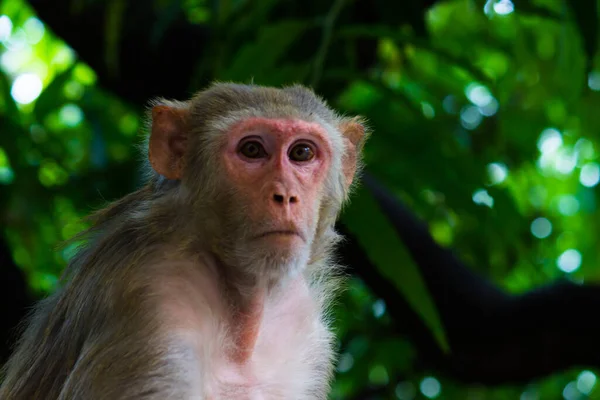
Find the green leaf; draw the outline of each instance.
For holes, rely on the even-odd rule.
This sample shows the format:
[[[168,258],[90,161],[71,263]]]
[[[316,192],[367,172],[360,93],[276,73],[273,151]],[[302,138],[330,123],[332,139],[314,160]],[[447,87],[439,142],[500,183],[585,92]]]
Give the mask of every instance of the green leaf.
[[[471,61],[464,57],[455,55],[443,49],[432,44],[431,41],[425,40],[415,37],[400,30],[393,30],[386,26],[370,25],[349,25],[339,30],[338,35],[342,38],[368,38],[389,39],[399,45],[404,45],[408,44],[433,54],[439,59],[451,65],[458,67],[471,75],[476,80],[489,85],[493,84],[485,73],[473,65]]]
[[[361,244],[371,262],[378,268],[379,272],[397,288],[430,329],[443,352],[449,353],[450,349],[440,317],[418,268],[412,260],[392,226],[380,210],[376,201],[367,188],[361,187],[353,194],[351,205],[345,209],[341,219]]]
[[[20,113],[14,100],[11,94],[11,84],[8,78],[4,72],[0,71],[0,86],[1,105],[4,110],[5,114],[9,116],[17,122],[20,122]]]
[[[543,6],[537,5],[530,1],[525,1],[517,3],[517,12],[520,14],[525,14],[539,17],[551,20],[558,22],[564,22],[563,15],[547,7]]]
[[[44,89],[35,104],[34,113],[38,121],[43,121],[46,116],[51,112],[62,106],[66,101],[63,89],[64,89],[65,84],[71,80],[73,76],[73,71],[77,65],[75,62],[73,65],[54,77],[50,84]]]
[[[277,62],[282,59],[288,49],[295,40],[299,37],[301,33],[307,29],[308,22],[299,20],[288,20],[264,27],[256,40],[242,48],[232,64],[219,78],[223,80],[240,81],[247,81],[252,78],[263,84],[269,83],[270,74],[277,72]]]

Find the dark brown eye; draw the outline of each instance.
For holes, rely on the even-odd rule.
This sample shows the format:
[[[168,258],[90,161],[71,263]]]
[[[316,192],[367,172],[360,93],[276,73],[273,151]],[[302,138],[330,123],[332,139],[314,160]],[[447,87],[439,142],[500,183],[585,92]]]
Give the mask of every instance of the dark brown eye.
[[[263,146],[259,142],[255,141],[247,141],[241,146],[240,151],[245,157],[253,159],[265,157],[266,156],[266,152]]]
[[[296,144],[291,150],[289,154],[290,159],[294,161],[303,162],[309,161],[314,157],[314,153],[313,149],[310,145],[306,144]]]

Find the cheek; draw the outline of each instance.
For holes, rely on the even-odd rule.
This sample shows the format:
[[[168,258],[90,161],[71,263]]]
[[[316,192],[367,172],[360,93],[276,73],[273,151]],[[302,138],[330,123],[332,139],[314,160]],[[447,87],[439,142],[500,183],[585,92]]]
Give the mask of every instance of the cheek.
[[[264,180],[261,175],[261,166],[259,163],[253,164],[249,164],[230,154],[226,154],[221,160],[224,174],[222,178],[245,197],[257,197],[258,193],[258,189],[260,182]]]
[[[311,230],[315,228],[318,222],[320,208],[322,203],[323,195],[325,188],[322,181],[312,182],[310,186],[305,186],[302,192],[302,196],[304,200],[300,205],[297,217],[307,227],[311,229]]]

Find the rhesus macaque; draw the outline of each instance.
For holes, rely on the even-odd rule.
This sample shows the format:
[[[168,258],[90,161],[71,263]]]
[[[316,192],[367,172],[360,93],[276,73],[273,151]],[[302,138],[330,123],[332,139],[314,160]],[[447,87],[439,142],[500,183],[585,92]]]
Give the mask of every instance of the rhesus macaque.
[[[156,100],[150,110],[148,142],[149,178],[146,186],[92,215],[93,227],[84,234],[85,243],[65,271],[65,282],[59,290],[37,306],[7,367],[0,393],[1,400],[102,399],[240,399],[326,399],[334,360],[327,310],[337,281],[331,253],[339,238],[333,226],[360,164],[360,154],[367,135],[361,119],[340,117],[310,90],[297,85],[280,89],[257,86],[220,83],[200,92],[187,102]]]

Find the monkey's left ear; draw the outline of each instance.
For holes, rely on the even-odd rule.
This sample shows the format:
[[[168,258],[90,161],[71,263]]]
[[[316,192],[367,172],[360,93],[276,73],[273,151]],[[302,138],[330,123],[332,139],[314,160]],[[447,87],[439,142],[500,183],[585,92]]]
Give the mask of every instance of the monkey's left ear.
[[[186,150],[187,134],[187,110],[163,105],[152,107],[152,125],[149,143],[149,159],[153,169],[158,173],[164,176],[168,179],[179,180],[182,176],[184,164],[184,155]]]
[[[342,161],[342,167],[346,182],[347,187],[350,187],[354,179],[357,168],[357,162],[364,143],[366,139],[365,128],[363,121],[359,116],[351,119],[345,120],[338,127],[343,136],[345,144],[345,152]]]

